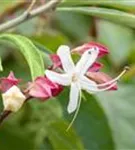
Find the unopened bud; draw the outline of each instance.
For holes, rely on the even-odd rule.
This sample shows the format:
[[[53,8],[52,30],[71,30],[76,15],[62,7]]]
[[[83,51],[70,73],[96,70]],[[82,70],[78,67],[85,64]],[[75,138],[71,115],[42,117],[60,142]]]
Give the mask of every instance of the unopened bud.
[[[16,112],[21,108],[23,104],[26,99],[26,98],[25,96],[17,86],[12,86],[11,88],[4,93],[2,95],[3,100],[4,110],[15,112]]]

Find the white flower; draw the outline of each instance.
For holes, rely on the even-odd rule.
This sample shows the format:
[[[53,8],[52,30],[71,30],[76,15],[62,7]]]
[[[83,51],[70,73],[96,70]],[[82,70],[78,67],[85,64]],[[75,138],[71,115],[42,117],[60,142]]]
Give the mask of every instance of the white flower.
[[[4,110],[12,111],[13,112],[17,112],[21,107],[26,99],[25,95],[24,95],[18,87],[14,85],[15,86],[13,86],[3,94],[2,95],[3,100]]]
[[[95,82],[87,78],[85,75],[85,74],[90,66],[91,67],[97,58],[99,53],[99,49],[97,47],[89,49],[89,50],[85,52],[77,63],[76,66],[74,63],[71,57],[71,56],[70,48],[67,46],[62,45],[64,46],[60,46],[57,51],[57,54],[60,58],[65,73],[62,74],[54,72],[55,71],[46,70],[45,73],[48,78],[52,81],[61,85],[66,86],[71,86],[70,93],[70,98],[67,110],[68,110],[69,113],[71,113],[75,111],[79,103],[78,101],[79,99],[79,94],[81,93],[81,89],[85,90],[90,93],[98,92],[99,91],[103,91],[109,89],[115,85],[116,84],[115,79],[107,83],[99,84],[99,85]],[[100,87],[110,84],[108,87],[100,89],[97,87]]]

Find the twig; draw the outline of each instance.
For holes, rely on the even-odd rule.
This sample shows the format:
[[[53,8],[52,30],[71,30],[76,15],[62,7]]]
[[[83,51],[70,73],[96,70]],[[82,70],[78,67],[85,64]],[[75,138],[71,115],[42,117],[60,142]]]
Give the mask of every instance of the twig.
[[[31,4],[30,5],[26,11],[27,13],[31,13],[30,12],[33,8],[33,7],[36,2],[36,0],[32,0]]]
[[[45,13],[49,11],[50,10],[54,9],[57,5],[58,4],[62,1],[60,0],[52,0],[47,3],[39,7],[32,10],[31,9],[31,7],[30,10],[29,12],[29,8],[21,15],[18,17],[7,22],[0,25],[0,32],[2,32],[6,31],[6,30],[16,26],[23,22],[25,22],[27,20],[39,15],[43,12]],[[33,1],[30,6],[30,8],[32,4],[33,5],[32,3],[36,3],[34,2]]]
[[[11,111],[3,111],[0,115],[0,125],[11,113]]]

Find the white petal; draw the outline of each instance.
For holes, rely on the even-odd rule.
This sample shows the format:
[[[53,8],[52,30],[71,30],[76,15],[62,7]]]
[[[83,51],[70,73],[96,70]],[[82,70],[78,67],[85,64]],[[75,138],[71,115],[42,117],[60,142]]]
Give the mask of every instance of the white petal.
[[[67,46],[63,45],[59,47],[57,51],[58,56],[59,56],[62,63],[63,68],[65,72],[69,73],[73,71],[75,68],[74,63],[71,57],[71,55],[70,48]]]
[[[79,94],[80,90],[78,85],[76,83],[72,83],[71,85],[70,94],[70,98],[67,110],[68,110],[68,113],[71,113],[75,111],[77,107],[79,98]]]
[[[92,48],[87,51],[85,52],[84,53],[80,59],[76,66],[76,71],[80,74],[82,75],[85,74],[89,67],[94,63],[97,58],[99,53],[99,49],[98,48],[94,49],[96,48]]]
[[[45,73],[48,79],[49,79],[53,82],[57,83],[61,85],[68,86],[66,85],[70,85],[71,81],[70,76],[69,78],[68,74],[60,74],[53,71],[47,70],[46,69]]]
[[[81,76],[80,79],[81,88],[89,92],[89,93],[93,93],[93,92],[98,90],[97,85],[94,81],[91,80],[84,76]]]

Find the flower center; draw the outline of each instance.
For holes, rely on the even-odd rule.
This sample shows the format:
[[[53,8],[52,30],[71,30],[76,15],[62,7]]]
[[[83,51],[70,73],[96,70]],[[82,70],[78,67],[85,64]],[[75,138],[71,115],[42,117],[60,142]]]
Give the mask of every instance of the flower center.
[[[77,75],[74,73],[72,76],[72,82],[76,82],[78,79]]]

